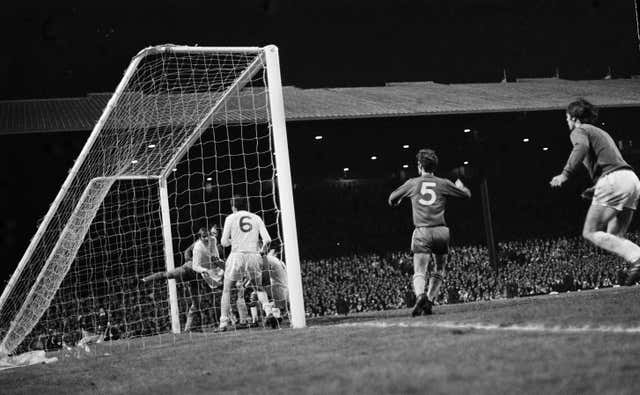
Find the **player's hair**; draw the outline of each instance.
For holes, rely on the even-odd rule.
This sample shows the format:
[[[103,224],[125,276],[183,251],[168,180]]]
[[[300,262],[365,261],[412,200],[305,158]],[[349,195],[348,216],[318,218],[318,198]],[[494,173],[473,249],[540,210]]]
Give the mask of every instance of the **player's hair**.
[[[416,157],[417,161],[425,172],[434,172],[438,165],[438,158],[435,151],[431,149],[422,149],[418,151]]]
[[[197,233],[197,237],[200,238],[204,237],[209,235],[209,232],[207,228],[205,227],[200,227]]]
[[[249,209],[248,198],[244,196],[240,195],[234,195],[232,200],[231,203],[232,207],[234,207],[238,210],[247,210]]]
[[[592,104],[583,98],[579,98],[579,99],[573,102],[568,105],[566,113],[571,117],[580,120],[580,122],[593,124],[597,121],[598,117],[598,109]]]

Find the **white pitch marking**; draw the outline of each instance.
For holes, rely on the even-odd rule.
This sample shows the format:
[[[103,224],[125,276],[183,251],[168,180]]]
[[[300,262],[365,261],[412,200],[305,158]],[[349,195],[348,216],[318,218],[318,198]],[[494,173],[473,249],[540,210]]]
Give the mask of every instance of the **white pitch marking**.
[[[337,326],[346,327],[399,328],[429,328],[478,330],[497,331],[541,332],[547,332],[563,334],[580,333],[600,333],[623,334],[640,334],[640,327],[604,326],[547,326],[539,324],[515,325],[510,325],[504,326],[492,324],[472,323],[438,322],[417,321],[413,322],[367,322],[338,324]]]

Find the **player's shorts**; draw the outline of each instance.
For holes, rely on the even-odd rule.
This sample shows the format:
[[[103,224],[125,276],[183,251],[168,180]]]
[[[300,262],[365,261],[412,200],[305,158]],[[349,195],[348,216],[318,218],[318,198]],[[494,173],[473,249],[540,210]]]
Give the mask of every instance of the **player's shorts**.
[[[444,226],[438,226],[436,227],[419,227],[414,229],[411,245],[411,251],[414,253],[432,253],[438,255],[447,254],[450,240],[450,232],[448,227]]]
[[[228,257],[226,262],[224,275],[225,279],[233,281],[249,280],[254,284],[262,285],[261,265],[263,263],[261,254],[255,253],[232,252]]]
[[[616,210],[621,211],[625,208],[636,210],[640,196],[640,182],[636,174],[632,170],[625,169],[612,172],[601,177],[596,182],[592,204],[610,207]]]

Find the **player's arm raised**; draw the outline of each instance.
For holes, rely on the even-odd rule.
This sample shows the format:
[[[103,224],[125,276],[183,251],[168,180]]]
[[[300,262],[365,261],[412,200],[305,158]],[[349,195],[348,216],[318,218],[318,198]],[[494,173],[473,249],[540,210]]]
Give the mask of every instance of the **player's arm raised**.
[[[184,254],[185,261],[192,261],[193,257],[193,251],[195,243],[194,241],[188,248],[184,250],[183,254]]]
[[[457,196],[465,198],[470,198],[472,194],[471,193],[470,189],[464,185],[462,181],[459,179],[457,179],[454,184],[457,189],[463,194]]]

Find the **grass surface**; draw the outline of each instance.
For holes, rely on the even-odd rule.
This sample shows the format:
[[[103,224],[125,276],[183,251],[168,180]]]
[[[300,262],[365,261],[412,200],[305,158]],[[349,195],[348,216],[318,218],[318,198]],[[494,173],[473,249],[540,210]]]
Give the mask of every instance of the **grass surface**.
[[[0,372],[0,394],[83,393],[386,393],[523,393],[528,394],[637,393],[640,370],[640,287],[607,289],[567,294],[436,307],[434,316],[410,318],[408,309],[310,320],[306,330],[246,330],[220,334],[207,333],[149,338],[93,345],[90,354],[76,350],[69,355],[58,353],[60,361],[47,365],[39,365]],[[493,329],[465,327],[456,324],[474,324],[495,325]],[[521,328],[538,324],[538,329],[526,331]],[[638,331],[621,334],[620,327]]]

